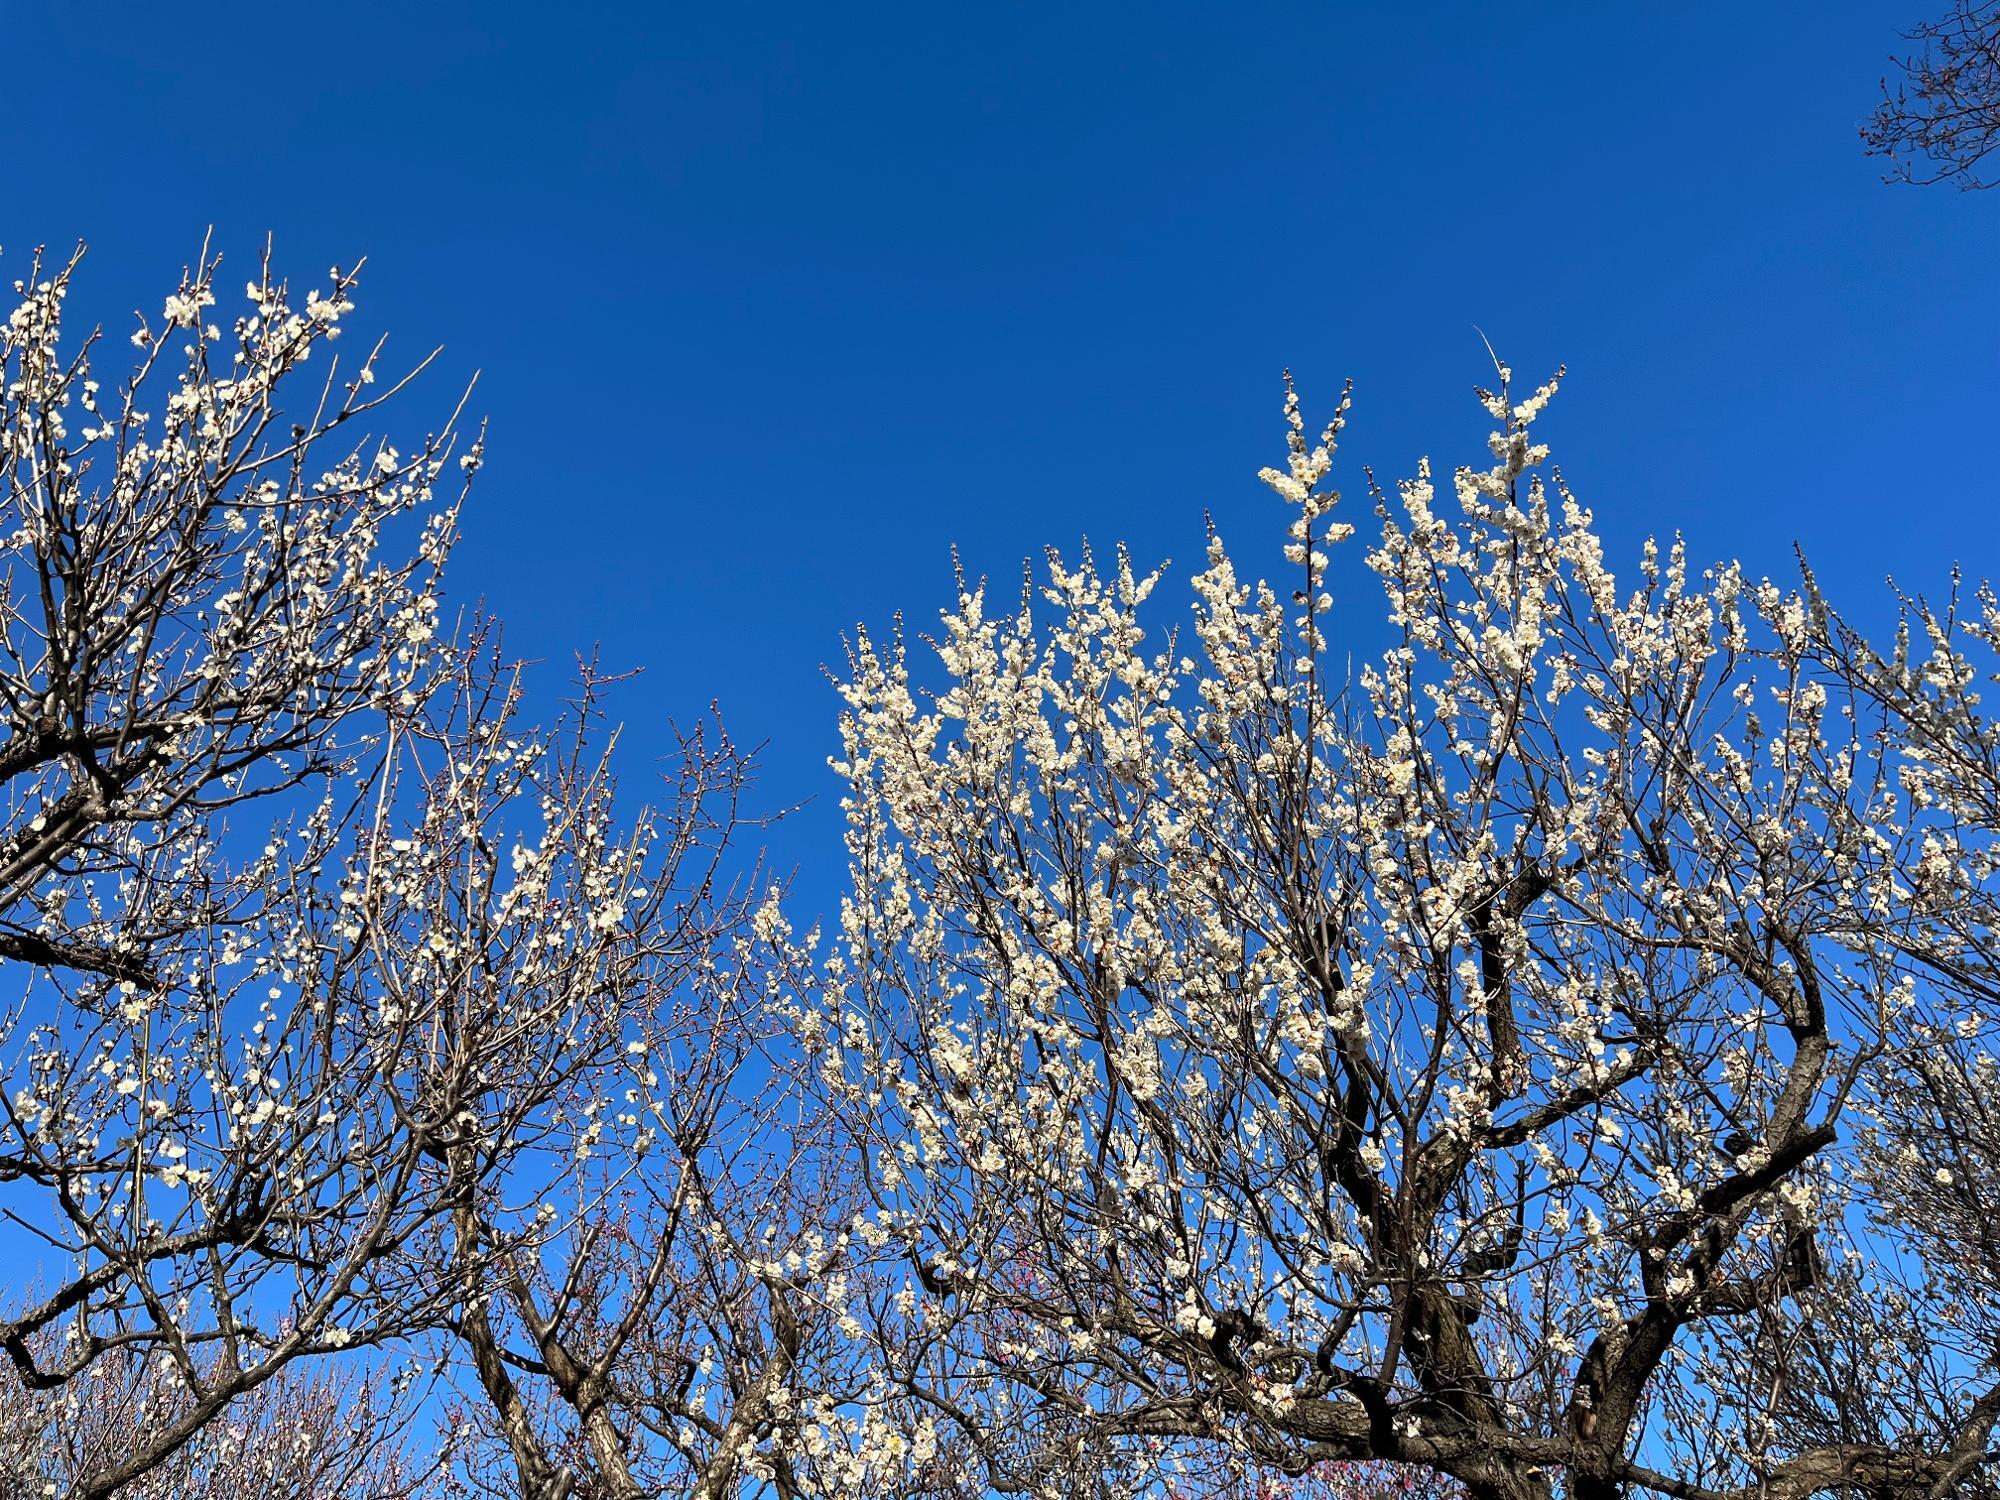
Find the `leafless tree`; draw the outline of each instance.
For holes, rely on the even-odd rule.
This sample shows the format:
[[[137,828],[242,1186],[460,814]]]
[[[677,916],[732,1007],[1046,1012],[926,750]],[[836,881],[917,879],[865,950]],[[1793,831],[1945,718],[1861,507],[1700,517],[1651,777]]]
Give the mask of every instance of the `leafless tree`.
[[[414,1421],[419,1385],[378,1371],[317,1367],[294,1363],[234,1401],[224,1415],[118,1491],[122,1500],[241,1500],[248,1495],[281,1500],[419,1500],[438,1492],[439,1456],[426,1428]],[[11,1371],[0,1371],[0,1498],[35,1500],[87,1490],[101,1474],[119,1468],[130,1450],[177,1423],[193,1395],[171,1361],[120,1353],[94,1363],[85,1376],[57,1391],[27,1390]],[[36,1334],[38,1346],[58,1335]]]
[[[1989,187],[1993,180],[1984,174],[1984,164],[2000,141],[2000,5],[1991,0],[1955,0],[1943,19],[1922,22],[1905,35],[1917,50],[1896,60],[1902,76],[1894,84],[1884,81],[1882,102],[1860,131],[1867,153],[1891,159],[1888,180],[1926,184],[1950,181],[1967,190]]]

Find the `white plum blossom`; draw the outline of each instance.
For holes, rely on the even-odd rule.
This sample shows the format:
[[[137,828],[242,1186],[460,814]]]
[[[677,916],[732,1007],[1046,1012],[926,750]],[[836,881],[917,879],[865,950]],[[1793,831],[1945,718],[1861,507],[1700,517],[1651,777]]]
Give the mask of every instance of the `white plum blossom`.
[[[1974,1336],[1932,1365],[1843,1366],[1849,1326],[1911,1352],[1967,1320],[2000,1333],[1992,1272],[1976,1270],[1971,1211],[1917,1234],[1886,1205],[1954,1190],[1967,1166],[1882,1154],[1868,1121],[1939,1098],[1963,1133],[1976,1093],[1930,1065],[1925,1089],[1893,1082],[1924,1053],[1904,1018],[1911,986],[1994,995],[1998,731],[1980,715],[1951,629],[1992,647],[2000,608],[1914,614],[1928,645],[1877,660],[1831,614],[1808,575],[1790,590],[1649,542],[1624,578],[1537,435],[1560,378],[1517,401],[1502,366],[1487,466],[1458,469],[1442,502],[1426,462],[1392,494],[1370,486],[1377,531],[1348,575],[1373,573],[1380,606],[1333,582],[1355,531],[1326,485],[1348,402],[1315,440],[1286,388],[1287,465],[1261,473],[1289,512],[1278,574],[1256,582],[1214,535],[1181,624],[1153,612],[1163,573],[1058,556],[1011,608],[966,582],[925,643],[858,633],[839,686],[851,885],[815,1036],[884,1221],[928,1274],[907,1317],[927,1342],[905,1379],[991,1438],[975,1454],[996,1490],[1124,1476],[1132,1494],[1175,1494],[1171,1474],[1231,1451],[1292,1474],[1326,1460],[1386,1460],[1452,1476],[1479,1497],[1804,1494],[1844,1484],[1937,1495],[1985,1464],[2000,1398]],[[1962,1060],[1985,1026],[1923,1033]],[[1872,1391],[1866,1427],[1836,1423],[1857,1388]],[[1977,1175],[2000,1185],[2000,1148]]]

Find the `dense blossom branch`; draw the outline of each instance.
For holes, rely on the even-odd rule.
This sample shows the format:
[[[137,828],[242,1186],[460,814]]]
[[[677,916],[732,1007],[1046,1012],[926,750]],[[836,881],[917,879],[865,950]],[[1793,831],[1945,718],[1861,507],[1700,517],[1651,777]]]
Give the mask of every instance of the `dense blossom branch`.
[[[1382,530],[1365,557],[1382,590],[1389,638],[1350,681],[1333,676],[1332,547],[1351,535],[1324,483],[1347,404],[1315,443],[1288,393],[1289,465],[1264,476],[1292,510],[1285,581],[1251,584],[1213,538],[1188,629],[1159,638],[1145,617],[1160,575],[1050,557],[1046,583],[997,616],[983,586],[964,585],[936,640],[937,688],[927,689],[904,639],[857,638],[841,688],[853,883],[822,1019],[832,1079],[875,1201],[874,1222],[918,1261],[924,1307],[893,1340],[906,1385],[957,1426],[1015,1437],[966,1450],[991,1489],[1055,1494],[1087,1470],[1133,1494],[1178,1485],[1222,1455],[1281,1472],[1364,1458],[1447,1473],[1478,1497],[1817,1493],[1939,1494],[1984,1469],[1992,1419],[1973,1355],[1933,1363],[1930,1406],[1853,1439],[1785,1425],[1773,1400],[1811,1364],[1803,1331],[1834,1328],[1885,1295],[1868,1236],[1857,1236],[1863,1125],[1935,972],[1983,975],[1986,949],[1938,936],[1938,909],[1910,899],[1955,819],[1912,776],[1908,707],[1830,629],[1816,593],[1751,582],[1733,565],[1692,576],[1680,544],[1647,550],[1624,583],[1533,431],[1556,383],[1516,399],[1502,369],[1489,468],[1460,470],[1442,507],[1427,468],[1377,504]],[[1952,849],[1990,885],[1991,822]]]
[[[42,1292],[11,1291],[0,1321],[0,1350],[27,1391],[101,1390],[111,1367],[170,1365],[185,1397],[69,1493],[106,1496],[152,1472],[296,1358],[384,1341],[427,1324],[436,1290],[412,1280],[395,1256],[433,1208],[424,1194],[425,1144],[438,1122],[400,1114],[376,1082],[398,1033],[338,931],[336,868],[366,863],[362,795],[398,753],[390,727],[425,710],[441,678],[434,640],[438,581],[478,444],[456,457],[456,415],[406,450],[366,431],[369,417],[406,382],[380,380],[380,344],[344,370],[330,350],[353,306],[354,273],[337,271],[298,304],[265,263],[243,287],[238,315],[218,314],[220,261],[206,253],[131,338],[138,368],[113,390],[93,378],[98,336],[66,345],[63,314],[79,262],[31,265],[0,338],[0,448],[8,519],[0,529],[0,708],[9,736],[0,749],[0,951],[18,985],[0,1113],[0,1168],[18,1261],[38,1274]]]
[[[1314,436],[1288,387],[1277,581],[1251,581],[1212,534],[1185,624],[1152,622],[1162,573],[1056,555],[1007,610],[966,579],[934,638],[856,636],[839,683],[850,886],[833,933],[795,932],[782,889],[739,849],[754,758],[711,718],[679,731],[652,804],[621,792],[609,680],[585,662],[568,713],[545,728],[491,620],[441,621],[440,572],[479,449],[348,436],[401,384],[332,364],[354,277],[295,301],[261,268],[226,336],[208,255],[134,336],[138,373],[107,396],[60,328],[75,263],[27,277],[3,337],[6,534],[0,536],[0,971],[18,984],[0,1061],[0,1212],[20,1275],[0,1300],[0,1465],[54,1495],[521,1495],[546,1500],[1073,1497],[1162,1500],[1547,1499],[1991,1496],[2000,1401],[2000,1063],[2000,731],[1980,696],[2000,675],[2000,603],[1984,588],[1904,601],[1901,635],[1874,650],[1804,576],[1789,589],[1649,543],[1622,579],[1537,433],[1555,389],[1483,391],[1491,461],[1379,491],[1365,548],[1326,487],[1348,403]]]

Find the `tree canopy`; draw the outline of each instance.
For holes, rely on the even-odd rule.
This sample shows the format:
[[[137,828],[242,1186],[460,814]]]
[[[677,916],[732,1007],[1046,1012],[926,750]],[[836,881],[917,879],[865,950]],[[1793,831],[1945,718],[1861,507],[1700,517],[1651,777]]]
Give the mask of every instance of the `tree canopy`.
[[[18,989],[0,1051],[0,1194],[33,1277],[0,1299],[0,1463],[9,1485],[80,1497],[217,1493],[282,1432],[302,1456],[347,1433],[348,1468],[264,1466],[278,1492],[532,1496],[1323,1497],[1411,1492],[1492,1500],[1992,1495],[2000,1398],[2000,1123],[1994,1101],[2000,734],[1981,697],[2000,672],[2000,600],[1982,586],[1903,598],[1894,638],[1872,646],[1802,568],[1786,583],[1692,561],[1678,538],[1616,560],[1539,435],[1559,382],[1481,390],[1492,462],[1343,499],[1329,486],[1348,401],[1315,433],[1287,382],[1269,544],[1235,554],[1212,532],[1185,615],[1162,614],[1165,571],[1057,552],[1010,597],[964,576],[932,632],[857,633],[836,676],[847,894],[822,929],[744,849],[754,757],[710,717],[686,727],[650,802],[621,791],[607,677],[586,661],[565,715],[545,725],[494,621],[445,609],[442,575],[482,447],[449,403],[430,434],[395,445],[372,427],[410,401],[374,351],[335,361],[358,281],[344,271],[299,301],[265,264],[233,314],[207,254],[132,336],[134,373],[106,391],[101,343],[62,331],[75,264],[34,267],[0,336],[6,475],[0,949]]]

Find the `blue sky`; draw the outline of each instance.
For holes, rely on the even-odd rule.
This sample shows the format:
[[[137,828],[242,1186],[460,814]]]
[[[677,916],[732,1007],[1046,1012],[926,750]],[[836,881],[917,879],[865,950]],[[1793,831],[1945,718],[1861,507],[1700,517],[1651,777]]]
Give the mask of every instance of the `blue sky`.
[[[771,840],[817,891],[830,873],[835,699],[820,673],[855,620],[930,619],[951,592],[948,547],[1004,580],[1045,543],[1129,540],[1143,560],[1196,561],[1206,509],[1246,559],[1276,547],[1282,516],[1253,475],[1280,452],[1278,372],[1294,367],[1314,418],[1357,381],[1342,484],[1479,457],[1485,428],[1469,387],[1489,374],[1477,327],[1531,380],[1566,360],[1571,379],[1545,425],[1567,473],[1626,559],[1645,533],[1685,530],[1697,557],[1741,556],[1754,573],[1787,574],[1795,541],[1857,613],[1880,615],[1883,575],[1935,592],[1952,562],[2000,573],[1992,513],[2000,323],[2000,195],[1885,187],[1854,136],[1913,6],[1862,2],[1661,7],[1480,5],[799,6],[208,3],[179,7],[0,0],[10,180],[0,218],[9,280],[35,244],[93,246],[75,309],[154,309],[207,230],[246,268],[269,230],[297,279],[367,254],[360,323],[414,355],[443,343],[442,372],[404,412],[409,428],[442,413],[473,368],[493,434],[454,588],[499,610],[553,702],[573,648],[649,671],[620,701],[639,753],[715,696],[740,737],[768,740],[766,803],[821,799]]]

